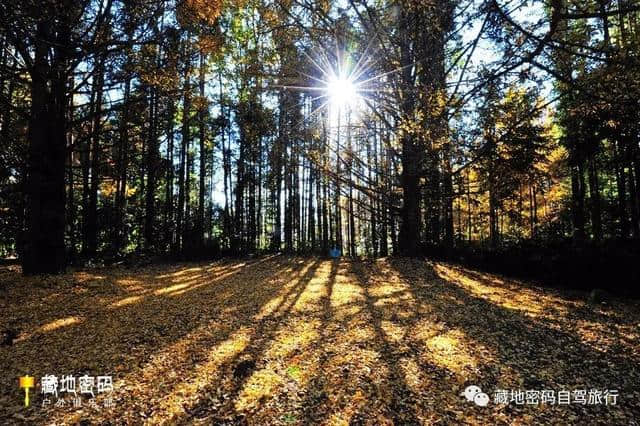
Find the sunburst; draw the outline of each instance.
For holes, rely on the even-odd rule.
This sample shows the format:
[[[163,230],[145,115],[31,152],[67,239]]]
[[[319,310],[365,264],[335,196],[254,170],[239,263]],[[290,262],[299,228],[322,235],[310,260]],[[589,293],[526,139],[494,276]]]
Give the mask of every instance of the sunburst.
[[[301,85],[283,85],[275,86],[288,90],[296,90],[317,94],[312,100],[318,106],[309,114],[313,116],[320,111],[328,111],[328,123],[331,128],[339,125],[340,116],[348,115],[353,118],[365,106],[366,92],[371,91],[370,85],[373,79],[363,79],[371,70],[372,60],[368,53],[370,44],[356,62],[352,61],[353,55],[337,47],[335,54],[330,55],[328,51],[317,51],[312,54],[302,51],[305,56],[317,71],[312,75],[299,71],[304,80],[313,83],[307,86]]]

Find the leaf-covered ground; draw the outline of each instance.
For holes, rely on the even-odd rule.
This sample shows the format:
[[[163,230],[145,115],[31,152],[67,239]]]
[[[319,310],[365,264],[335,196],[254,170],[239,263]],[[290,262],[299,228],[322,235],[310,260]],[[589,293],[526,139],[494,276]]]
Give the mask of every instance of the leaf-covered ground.
[[[0,423],[67,424],[362,424],[633,424],[640,416],[640,305],[636,302],[607,298],[603,304],[588,303],[582,293],[561,293],[449,265],[415,260],[339,261],[272,256],[254,259],[152,266],[140,269],[106,268],[77,271],[53,278],[21,277],[16,266],[0,271],[0,330],[17,330],[13,343],[0,346]],[[27,372],[38,379],[46,374],[113,375],[113,407],[42,407],[39,387],[34,391],[32,407],[24,409],[18,378]],[[611,389],[620,392],[616,405],[539,405],[497,404],[492,400],[497,389],[514,390]],[[480,408],[460,395],[469,384],[477,385],[492,398],[488,406]]]

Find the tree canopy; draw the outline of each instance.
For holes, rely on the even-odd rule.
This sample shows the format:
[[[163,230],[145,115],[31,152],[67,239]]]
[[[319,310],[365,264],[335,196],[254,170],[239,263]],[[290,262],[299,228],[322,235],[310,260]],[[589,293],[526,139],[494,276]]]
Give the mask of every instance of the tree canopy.
[[[331,247],[351,256],[449,254],[472,248],[496,248],[533,243],[541,247],[558,243],[579,246],[616,240],[636,241],[640,238],[638,104],[639,5],[633,0],[591,1],[555,0],[504,2],[495,0],[349,1],[278,0],[208,1],[29,1],[0,5],[1,252],[20,256],[25,272],[58,272],[70,263],[98,257],[117,258],[134,252],[188,256],[274,251],[327,253]]]

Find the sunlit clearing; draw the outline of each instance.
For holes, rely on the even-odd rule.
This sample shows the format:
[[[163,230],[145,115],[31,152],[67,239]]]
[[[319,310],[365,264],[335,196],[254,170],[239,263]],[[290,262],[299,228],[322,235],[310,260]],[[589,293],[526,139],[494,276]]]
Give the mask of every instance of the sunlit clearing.
[[[434,264],[434,269],[440,277],[451,283],[459,285],[477,296],[489,301],[494,304],[510,310],[519,311],[530,317],[542,317],[553,318],[566,315],[569,307],[579,307],[582,302],[567,301],[550,294],[546,294],[539,290],[525,287],[522,283],[518,285],[514,284],[506,284],[496,277],[488,274],[468,273],[462,268],[453,267],[443,264]]]
[[[209,349],[205,360],[190,371],[183,370],[182,374],[189,374],[188,380],[175,371],[176,365],[185,366],[180,362],[189,358],[194,348],[198,343],[199,333],[204,333],[208,331],[200,330],[180,340],[166,349],[160,354],[155,356],[153,361],[143,369],[143,377],[147,380],[140,380],[144,383],[160,382],[164,387],[169,383],[175,384],[169,394],[163,399],[151,420],[152,425],[169,420],[169,424],[174,418],[184,414],[185,408],[194,405],[205,388],[211,384],[212,378],[219,377],[219,371],[224,364],[244,351],[251,339],[251,333],[248,328],[244,327],[236,331],[228,338]],[[168,366],[173,366],[173,370],[168,370]],[[128,377],[130,381],[136,379]]]
[[[142,298],[142,296],[132,296],[117,301],[110,304],[111,309],[112,308],[116,308],[120,307],[125,306],[139,302]]]
[[[82,321],[82,318],[75,316],[59,319],[51,322],[40,327],[40,331],[47,332],[55,330],[59,328],[79,323]]]
[[[159,295],[164,294],[183,289],[189,286],[191,284],[187,283],[180,283],[182,284],[177,284],[159,289],[155,291],[154,290],[154,294]]]
[[[276,389],[282,388],[282,378],[275,371],[264,369],[254,373],[247,381],[242,390],[235,404],[236,410],[241,411],[258,407],[263,402],[274,396]]]
[[[477,363],[476,357],[470,346],[473,346],[467,339],[464,333],[459,330],[451,330],[429,339],[426,343],[428,358],[429,362],[433,363],[448,370],[464,375],[465,369],[476,367]]]

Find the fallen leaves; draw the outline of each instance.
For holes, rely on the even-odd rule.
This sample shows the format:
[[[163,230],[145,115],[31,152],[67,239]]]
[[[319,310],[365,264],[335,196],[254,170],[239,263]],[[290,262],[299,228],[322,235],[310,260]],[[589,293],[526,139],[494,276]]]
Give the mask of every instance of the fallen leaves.
[[[587,304],[578,297],[450,265],[413,260],[337,261],[270,256],[247,261],[226,260],[209,263],[147,266],[137,270],[96,268],[48,278],[21,278],[17,269],[1,271],[0,332],[12,334],[11,345],[0,347],[0,418],[13,422],[72,424],[84,421],[138,424],[246,423],[253,424],[368,424],[501,423],[505,424],[602,422],[615,424],[639,417],[640,313],[636,302],[612,300],[605,306]],[[111,374],[114,378],[114,407],[107,409],[22,407],[16,378],[26,372],[38,378],[46,374]],[[496,389],[619,389],[621,402],[616,406],[476,406],[460,396],[468,384],[476,384],[489,393]]]

